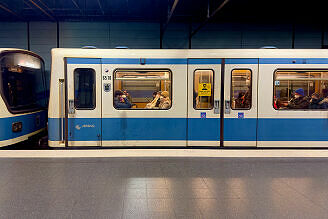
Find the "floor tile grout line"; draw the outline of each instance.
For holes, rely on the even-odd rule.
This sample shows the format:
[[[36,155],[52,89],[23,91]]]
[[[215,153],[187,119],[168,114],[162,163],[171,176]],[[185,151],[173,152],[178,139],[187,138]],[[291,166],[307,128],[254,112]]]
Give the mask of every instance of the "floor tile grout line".
[[[315,201],[313,200],[305,195],[305,194],[297,190],[288,184],[289,183],[283,182],[285,184],[290,188],[302,196],[307,200],[311,202],[313,204],[314,204],[319,207],[323,210],[328,210],[328,206],[327,208],[322,206],[322,204],[317,203],[313,202]]]

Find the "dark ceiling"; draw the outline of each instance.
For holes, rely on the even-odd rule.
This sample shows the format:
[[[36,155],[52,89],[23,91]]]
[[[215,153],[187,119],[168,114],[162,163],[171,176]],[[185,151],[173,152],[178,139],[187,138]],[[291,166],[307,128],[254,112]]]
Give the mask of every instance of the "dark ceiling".
[[[327,5],[326,1],[276,0],[174,0],[0,0],[0,21],[143,21],[160,22],[165,23],[172,7],[175,1],[177,5],[172,16],[171,22],[185,22],[189,23],[202,22],[216,10],[223,2],[227,2],[211,19],[212,22],[268,22],[291,23],[303,23],[324,24],[327,20]]]

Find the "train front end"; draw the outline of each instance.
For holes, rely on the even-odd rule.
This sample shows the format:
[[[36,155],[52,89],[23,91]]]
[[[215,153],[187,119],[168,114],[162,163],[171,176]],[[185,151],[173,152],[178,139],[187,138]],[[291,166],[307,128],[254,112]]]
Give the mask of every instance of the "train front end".
[[[47,119],[47,93],[44,66],[44,62],[41,57],[36,54],[29,51],[16,49],[0,49],[0,91],[1,95],[0,102],[0,147],[11,145],[19,142],[24,141],[46,129]]]

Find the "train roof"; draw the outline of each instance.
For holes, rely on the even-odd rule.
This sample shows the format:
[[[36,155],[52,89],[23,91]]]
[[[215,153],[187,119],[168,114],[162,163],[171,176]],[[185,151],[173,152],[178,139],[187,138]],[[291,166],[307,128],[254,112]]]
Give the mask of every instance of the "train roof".
[[[138,57],[143,58],[210,58],[309,58],[307,57],[316,58],[328,58],[328,50],[322,49],[91,49],[69,48],[54,48],[51,55],[55,58],[67,57],[86,58],[134,58]]]

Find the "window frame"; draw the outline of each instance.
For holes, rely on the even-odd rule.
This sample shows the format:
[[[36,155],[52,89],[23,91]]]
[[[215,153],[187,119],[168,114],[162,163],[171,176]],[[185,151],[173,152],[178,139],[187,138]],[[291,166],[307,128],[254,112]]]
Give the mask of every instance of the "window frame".
[[[230,86],[230,106],[231,110],[251,110],[253,106],[253,73],[252,69],[248,68],[235,68],[231,70],[231,74],[230,81],[231,85]],[[248,108],[232,108],[232,96],[233,98],[232,91],[232,81],[233,71],[235,71],[236,70],[246,70],[250,71],[251,81],[250,79],[251,83],[250,86],[251,96],[251,100],[250,107]]]
[[[82,68],[78,67],[79,68],[75,68],[73,72],[73,82],[74,86],[73,84],[74,96],[74,108],[77,110],[94,110],[96,108],[97,104],[96,97],[97,99],[96,90],[96,71],[95,69],[90,67],[86,68]],[[93,97],[94,103],[93,108],[77,108],[75,99],[76,100],[75,83],[75,73],[77,69],[91,69],[93,72],[94,83],[93,86]]]
[[[194,111],[195,110],[200,110],[204,111],[205,110],[212,110],[214,107],[214,97],[215,81],[215,73],[214,69],[206,68],[208,69],[198,68],[193,71],[193,86],[192,93],[193,91],[192,98],[193,96],[192,101]],[[213,75],[212,78],[213,76],[212,81],[213,79],[213,85],[211,85],[211,91],[213,95],[211,95],[211,99],[212,103],[213,103],[211,108],[195,108],[194,99],[195,83],[195,75],[196,71],[201,71],[199,70],[208,71],[212,71]]]
[[[139,110],[154,111],[166,111],[171,109],[173,105],[173,89],[174,91],[173,84],[173,73],[171,69],[167,68],[153,68],[149,69],[145,68],[118,68],[114,69],[112,74],[113,82],[113,94],[112,99],[113,107],[115,110],[119,110],[119,111],[124,110],[141,111]],[[138,108],[116,108],[114,102],[114,92],[116,91],[115,86],[116,74],[118,71],[122,71],[131,72],[136,71],[134,72],[143,71],[147,72],[152,71],[164,71],[169,72],[170,76],[170,79],[171,87],[169,92],[171,93],[171,98],[170,96],[171,103],[170,107],[167,109],[156,109]]]
[[[274,70],[273,74],[272,93],[272,108],[277,111],[328,111],[328,109],[286,109],[277,109],[274,107],[274,103],[275,87],[275,76],[278,71],[313,71],[324,71],[328,73],[328,68],[315,68],[311,69],[303,68],[278,68]]]

